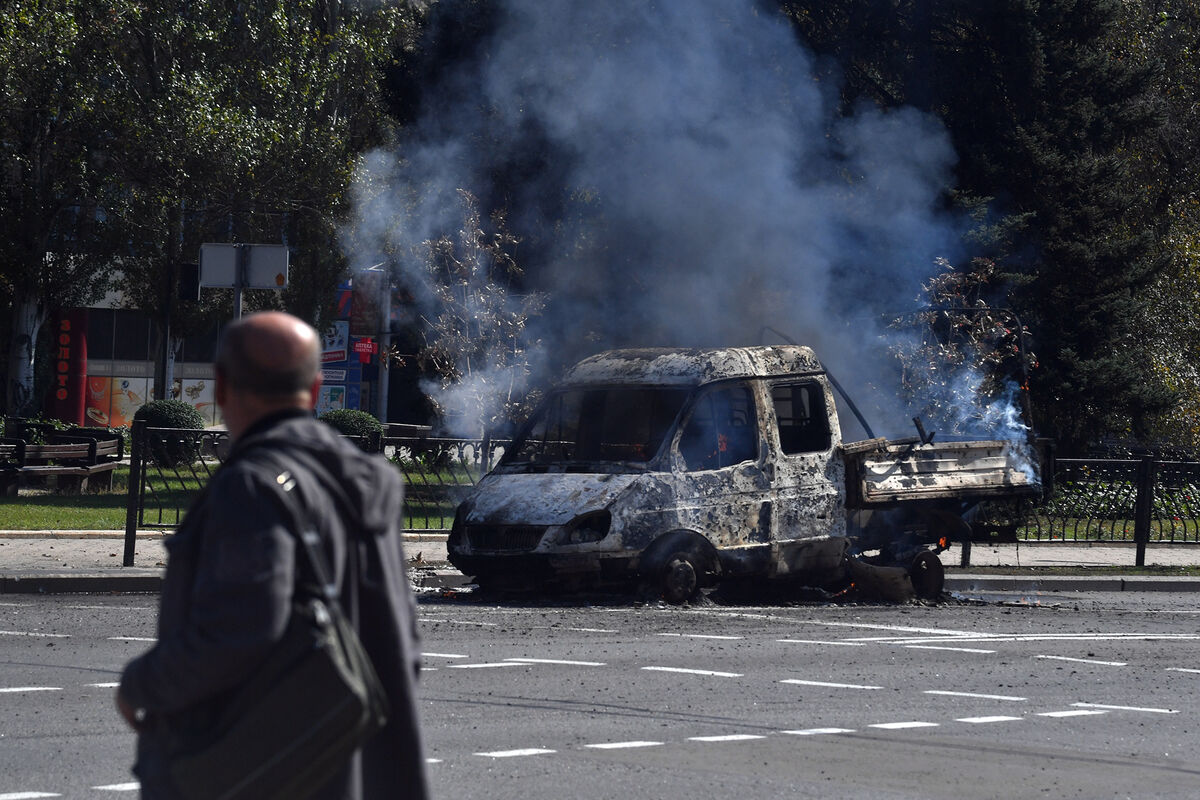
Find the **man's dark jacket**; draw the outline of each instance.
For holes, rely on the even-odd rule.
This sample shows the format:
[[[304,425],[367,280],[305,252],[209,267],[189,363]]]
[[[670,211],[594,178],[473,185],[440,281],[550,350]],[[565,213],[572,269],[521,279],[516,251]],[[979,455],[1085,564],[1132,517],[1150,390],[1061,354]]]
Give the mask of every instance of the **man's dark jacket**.
[[[296,577],[297,540],[286,526],[284,512],[271,497],[281,465],[294,476],[302,504],[324,538],[325,552],[339,580],[342,608],[357,611],[359,635],[388,691],[391,713],[386,729],[369,741],[343,773],[313,797],[400,800],[428,796],[414,689],[418,664],[415,606],[405,572],[401,545],[403,484],[399,474],[380,457],[363,454],[329,426],[302,412],[278,414],[254,424],[240,439],[167,545],[168,562],[162,594],[156,646],[126,666],[119,689],[133,706],[146,710],[146,725],[139,736],[136,767],[144,798],[167,798],[173,795],[165,776],[165,752],[179,726],[244,681],[285,631]],[[346,579],[348,541],[358,542],[358,588]],[[316,459],[335,485],[329,486],[306,459]]]

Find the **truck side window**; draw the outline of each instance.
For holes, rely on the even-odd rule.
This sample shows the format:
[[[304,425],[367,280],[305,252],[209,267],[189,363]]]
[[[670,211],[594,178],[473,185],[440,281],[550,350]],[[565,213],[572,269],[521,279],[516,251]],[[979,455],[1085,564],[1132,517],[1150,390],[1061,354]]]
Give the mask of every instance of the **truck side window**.
[[[758,428],[752,395],[746,386],[735,386],[711,391],[699,398],[681,435],[679,449],[687,471],[710,470],[758,459]]]
[[[825,408],[825,396],[821,387],[814,383],[775,385],[772,389],[772,398],[778,425],[781,445],[784,455],[827,450],[832,446],[828,420]]]

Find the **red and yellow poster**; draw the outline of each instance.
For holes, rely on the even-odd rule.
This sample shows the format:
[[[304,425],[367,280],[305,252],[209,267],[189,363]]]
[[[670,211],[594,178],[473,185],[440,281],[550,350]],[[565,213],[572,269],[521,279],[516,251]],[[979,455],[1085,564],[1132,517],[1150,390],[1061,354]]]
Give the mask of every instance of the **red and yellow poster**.
[[[90,425],[105,427],[110,427],[111,389],[112,379],[106,376],[89,376],[86,381],[85,414]]]

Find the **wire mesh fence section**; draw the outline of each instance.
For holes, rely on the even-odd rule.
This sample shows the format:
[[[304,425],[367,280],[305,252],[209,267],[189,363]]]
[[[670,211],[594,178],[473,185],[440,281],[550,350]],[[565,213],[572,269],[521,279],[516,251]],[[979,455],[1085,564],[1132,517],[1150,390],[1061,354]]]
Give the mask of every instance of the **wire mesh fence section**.
[[[220,465],[229,443],[228,434],[223,431],[183,430],[182,429],[140,428],[141,442],[135,430],[133,455],[131,461],[130,491],[138,491],[137,514],[137,528],[173,528],[178,526],[186,510]]]
[[[494,464],[503,451],[504,442],[485,439],[461,439],[426,437],[384,437],[380,442],[381,449],[402,473],[405,483],[405,499],[406,529],[413,531],[442,531],[451,528],[456,507]]]
[[[1153,506],[1151,516],[1151,541],[1200,543],[1200,462],[1163,461],[1157,464],[1153,493]]]
[[[1061,459],[1056,461],[1052,492],[1040,503],[1031,507],[1032,516],[1025,521],[1026,539],[1072,541],[1134,541],[1138,497],[1139,461],[1107,459]]]
[[[152,428],[136,422],[132,432],[131,465],[126,525],[127,541],[140,529],[171,529],[179,525],[188,507],[222,463],[231,443],[225,431]],[[457,439],[422,437],[346,437],[363,451],[383,454],[402,474],[406,483],[404,528],[411,531],[443,531],[451,527],[456,506],[502,454],[505,442],[485,439]]]

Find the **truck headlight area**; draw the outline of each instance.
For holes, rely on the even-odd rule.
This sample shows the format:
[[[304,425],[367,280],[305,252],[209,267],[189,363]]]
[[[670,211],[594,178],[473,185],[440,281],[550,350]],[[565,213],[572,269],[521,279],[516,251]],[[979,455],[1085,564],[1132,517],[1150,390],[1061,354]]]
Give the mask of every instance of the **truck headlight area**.
[[[584,514],[576,517],[565,527],[562,541],[567,544],[579,544],[600,541],[608,534],[611,526],[611,514],[608,509]]]

